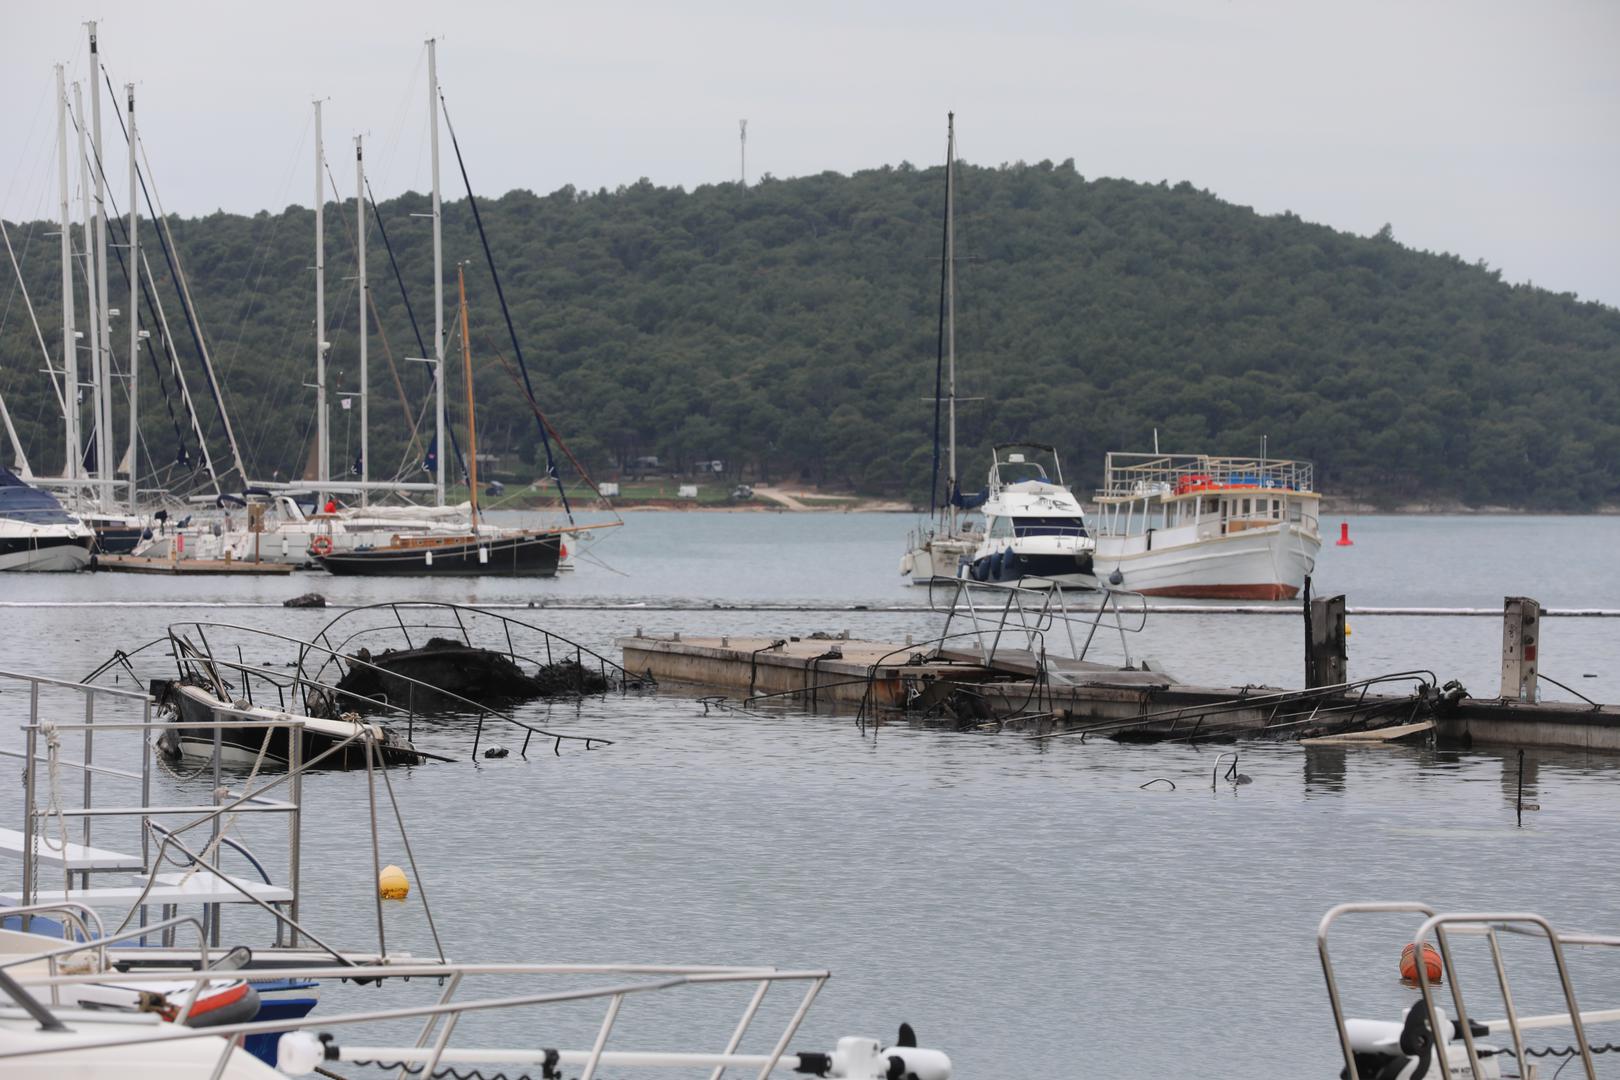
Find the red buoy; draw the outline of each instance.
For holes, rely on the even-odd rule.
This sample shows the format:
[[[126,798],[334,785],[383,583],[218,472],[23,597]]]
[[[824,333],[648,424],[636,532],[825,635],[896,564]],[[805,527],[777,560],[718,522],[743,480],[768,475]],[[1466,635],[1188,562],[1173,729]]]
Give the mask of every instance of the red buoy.
[[[1441,958],[1433,946],[1425,942],[1422,947],[1422,954],[1427,980],[1431,983],[1442,982],[1443,968]],[[1402,951],[1400,962],[1400,970],[1402,979],[1409,982],[1416,982],[1418,978],[1417,969],[1414,960],[1415,951],[1413,944],[1407,944]]]
[[[1341,529],[1340,536],[1336,543],[1336,546],[1353,546],[1354,542],[1350,539],[1349,534],[1348,522],[1341,522]]]

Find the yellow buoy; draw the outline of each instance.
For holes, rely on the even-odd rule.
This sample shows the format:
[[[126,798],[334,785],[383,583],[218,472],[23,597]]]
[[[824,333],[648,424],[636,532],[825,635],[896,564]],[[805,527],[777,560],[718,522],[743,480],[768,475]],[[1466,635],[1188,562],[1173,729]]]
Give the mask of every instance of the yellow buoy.
[[[404,872],[397,865],[388,865],[379,874],[379,894],[383,900],[402,900],[406,898],[410,888],[408,880]]]

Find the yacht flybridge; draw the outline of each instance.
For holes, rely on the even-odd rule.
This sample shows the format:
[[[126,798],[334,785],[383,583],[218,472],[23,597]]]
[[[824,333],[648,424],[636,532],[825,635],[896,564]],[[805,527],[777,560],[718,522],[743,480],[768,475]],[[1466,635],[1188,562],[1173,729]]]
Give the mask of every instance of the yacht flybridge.
[[[1080,504],[1064,484],[1055,448],[1038,444],[1005,444],[996,446],[982,506],[986,533],[961,568],[959,576],[982,582],[1025,582],[1073,588],[1096,588],[1093,572],[1093,540],[1086,526]]]
[[[1296,596],[1313,569],[1321,544],[1318,526],[1320,495],[1314,488],[1312,464],[1299,461],[1183,454],[1111,453],[1107,455],[1104,486],[1097,494],[1097,572],[1125,589],[1147,595],[1211,599],[1283,600]]]

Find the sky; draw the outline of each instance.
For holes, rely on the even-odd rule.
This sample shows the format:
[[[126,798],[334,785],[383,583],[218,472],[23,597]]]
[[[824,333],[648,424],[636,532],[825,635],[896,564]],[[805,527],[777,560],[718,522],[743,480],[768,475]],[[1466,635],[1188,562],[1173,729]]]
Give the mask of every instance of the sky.
[[[378,199],[429,186],[425,38],[437,36],[439,77],[478,193],[612,188],[641,179],[689,188],[738,178],[738,119],[748,118],[747,174],[785,177],[943,160],[945,112],[955,110],[961,158],[980,165],[1073,158],[1082,175],[1190,183],[1266,214],[1285,212],[1365,236],[1389,222],[1400,243],[1486,263],[1505,277],[1620,307],[1620,3],[1604,0],[1319,3],[1246,0],[844,2],[661,3],[439,2],[100,0],[93,12],[36,0],[0,0],[0,214],[13,221],[56,216],[54,63],[82,79],[88,64],[82,18],[99,18],[102,56],[115,83],[135,82],[141,133],[166,210],[187,216],[311,205],[314,185],[311,101],[322,98],[326,147],[342,195],[353,195],[352,136],[365,134],[369,177]],[[107,152],[114,187],[125,187],[121,144]],[[446,139],[444,193],[460,196]],[[102,125],[117,132],[109,103]]]

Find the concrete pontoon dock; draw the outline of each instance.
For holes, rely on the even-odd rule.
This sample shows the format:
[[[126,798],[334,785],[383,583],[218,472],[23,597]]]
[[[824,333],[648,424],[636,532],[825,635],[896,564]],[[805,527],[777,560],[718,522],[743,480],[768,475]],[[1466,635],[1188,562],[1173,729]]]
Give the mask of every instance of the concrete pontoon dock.
[[[1307,654],[1307,687],[1193,686],[1144,665],[1123,668],[1034,650],[1028,626],[1042,624],[1041,640],[1051,639],[1051,601],[1025,626],[1000,622],[917,644],[853,639],[822,634],[800,637],[637,635],[619,639],[625,669],[665,683],[728,690],[747,703],[779,697],[809,705],[852,708],[875,722],[900,715],[911,722],[1022,731],[1041,738],[1094,735],[1124,741],[1225,741],[1241,737],[1297,740],[1368,746],[1432,737],[1449,743],[1552,747],[1620,753],[1620,705],[1534,700],[1539,609],[1508,606],[1503,697],[1471,698],[1462,687],[1420,669],[1348,681],[1344,673],[1343,597],[1331,597],[1309,608],[1313,636]],[[1530,659],[1509,655],[1523,639]]]
[[[288,563],[244,560],[147,558],[133,555],[97,555],[91,568],[100,571],[168,575],[216,575],[220,574],[280,576],[294,572],[298,568]]]

